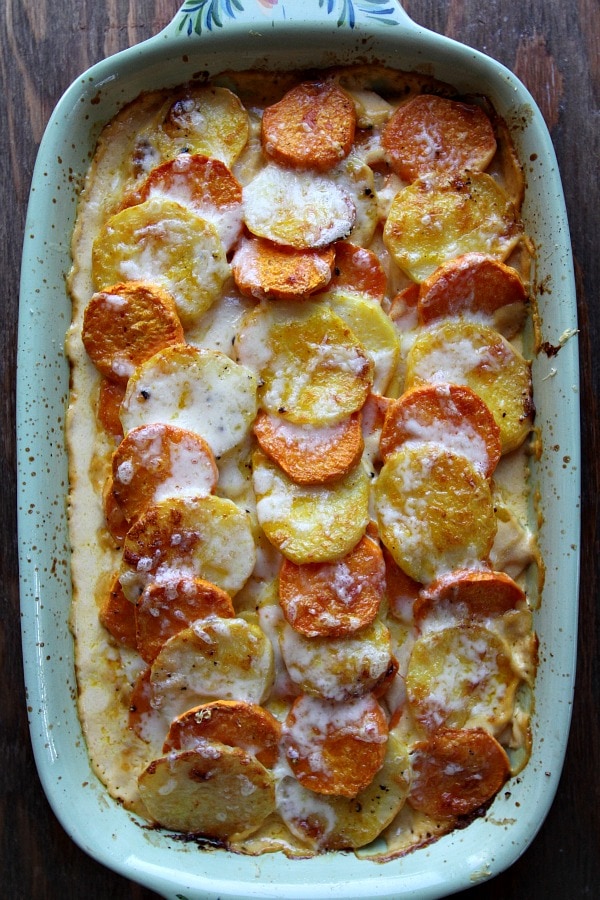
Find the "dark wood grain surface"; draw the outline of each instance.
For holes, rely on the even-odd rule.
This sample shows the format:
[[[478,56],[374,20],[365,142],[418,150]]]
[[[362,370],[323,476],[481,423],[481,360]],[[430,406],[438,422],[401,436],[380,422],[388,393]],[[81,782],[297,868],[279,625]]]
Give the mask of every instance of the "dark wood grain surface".
[[[600,447],[598,409],[600,319],[598,226],[600,141],[598,100],[600,91],[600,6],[597,0],[419,0],[405,0],[405,8],[416,22],[490,54],[515,71],[533,93],[550,127],[564,183],[576,264],[581,340],[583,467],[583,527],[579,654],[575,702],[566,762],[555,802],[532,846],[506,873],[465,893],[471,899],[544,900],[600,897],[600,675],[598,557]],[[15,365],[20,257],[28,191],[37,149],[47,120],[62,91],[87,67],[107,55],[155,34],[177,12],[177,0],[3,0],[0,27],[0,183],[4,202],[0,222],[0,340],[2,427],[0,439],[1,541],[2,556],[0,614],[0,896],[12,899],[72,898],[126,900],[156,896],[95,863],[70,841],[50,810],[37,777],[29,740],[20,653],[15,470]]]

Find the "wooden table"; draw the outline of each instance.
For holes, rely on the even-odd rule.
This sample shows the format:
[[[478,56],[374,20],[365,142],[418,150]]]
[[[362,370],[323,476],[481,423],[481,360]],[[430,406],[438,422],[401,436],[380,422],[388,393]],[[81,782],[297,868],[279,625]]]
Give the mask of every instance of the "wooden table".
[[[534,94],[551,130],[564,182],[576,263],[580,314],[583,427],[583,523],[581,621],[577,689],[566,763],[554,806],[532,845],[509,871],[468,891],[468,897],[531,900],[591,898],[600,896],[600,675],[598,561],[600,447],[597,395],[600,374],[594,341],[600,341],[600,286],[597,230],[599,146],[600,40],[600,8],[597,1],[531,0],[520,5],[512,0],[405,0],[405,8],[416,22],[491,54],[516,72]],[[105,56],[154,34],[172,18],[180,3],[175,0],[4,0],[0,34],[1,111],[0,128],[0,168],[4,210],[0,223],[0,259],[3,306],[0,363],[2,373],[1,506],[2,567],[0,725],[0,893],[7,898],[85,898],[89,900],[155,897],[152,893],[124,880],[91,860],[72,843],[53,816],[38,781],[29,741],[20,652],[17,564],[14,416],[15,357],[20,257],[28,190],[37,148],[47,120],[61,93],[85,68]]]

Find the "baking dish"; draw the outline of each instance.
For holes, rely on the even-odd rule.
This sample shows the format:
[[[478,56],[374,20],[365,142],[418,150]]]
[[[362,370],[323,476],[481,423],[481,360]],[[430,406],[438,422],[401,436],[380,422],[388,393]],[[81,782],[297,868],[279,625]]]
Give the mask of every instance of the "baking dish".
[[[444,896],[506,869],[525,849],[542,823],[554,795],[566,746],[574,675],[577,614],[579,461],[576,315],[572,267],[563,196],[552,146],[541,116],[528,92],[505,68],[481,54],[417,27],[396,3],[362,0],[261,3],[257,0],[188,0],[165,30],[152,40],[103,62],[81,76],[62,98],[47,128],[36,165],[26,226],[22,273],[18,373],[19,523],[24,656],[33,743],[40,777],[55,813],[74,840],[100,862],[167,897],[428,897]],[[67,472],[62,430],[70,376],[62,348],[71,313],[63,281],[70,264],[69,245],[78,191],[101,126],[141,90],[181,83],[197,72],[261,66],[276,69],[374,60],[400,68],[418,70],[454,84],[461,91],[485,92],[511,127],[529,184],[523,213],[527,230],[536,242],[542,340],[546,349],[534,360],[533,373],[543,455],[533,466],[533,495],[541,495],[541,549],[547,565],[546,587],[536,625],[541,641],[532,759],[518,780],[494,802],[486,817],[403,859],[384,864],[362,861],[349,854],[331,854],[311,860],[289,861],[278,853],[254,859],[208,851],[145,828],[109,799],[90,769],[76,712],[72,646],[68,626],[70,588],[65,510]]]

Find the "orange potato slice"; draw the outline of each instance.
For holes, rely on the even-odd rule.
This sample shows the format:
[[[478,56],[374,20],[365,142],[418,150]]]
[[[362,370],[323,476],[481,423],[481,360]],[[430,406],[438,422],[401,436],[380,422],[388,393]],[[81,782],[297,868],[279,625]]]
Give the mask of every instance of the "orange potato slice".
[[[213,493],[217,483],[218,471],[212,451],[204,439],[191,431],[162,423],[154,423],[139,426],[129,431],[115,451],[112,458],[113,494],[125,517],[132,524],[148,506],[169,497],[179,496],[200,497]]]
[[[279,600],[286,619],[295,630],[308,637],[324,636],[339,637],[353,633],[372,623],[376,617],[385,589],[385,567],[382,553],[377,542],[365,535],[349,553],[337,562],[298,565],[284,559],[279,574]]]
[[[394,171],[404,180],[410,182],[419,177],[431,173],[460,173],[466,170],[483,171],[491,161],[496,150],[496,140],[491,121],[479,106],[428,94],[422,94],[399,106],[392,115],[383,129],[381,140]]]
[[[116,574],[103,604],[99,612],[99,621],[118,643],[131,649],[137,649],[135,622],[135,611],[133,605],[128,601],[123,592],[120,584],[118,574]]]
[[[221,160],[198,154],[180,153],[179,155],[153,168],[147,178],[126,197],[122,208],[140,203],[157,196],[173,200],[187,207],[214,225],[226,249],[230,249],[241,233],[242,225],[242,187],[229,169]]]
[[[210,615],[215,615],[225,618],[234,618],[235,612],[231,599],[227,593],[216,585],[199,578],[184,577],[179,579],[174,578],[172,583],[165,584],[149,583],[135,605],[135,625],[137,649],[145,662],[152,663],[167,640],[175,634],[189,626],[192,622]]]
[[[337,701],[363,696],[377,690],[381,684],[386,683],[394,666],[389,629],[379,619],[375,619],[372,623],[355,632],[339,637],[305,637],[285,622],[280,633],[280,647],[283,660],[290,678],[305,694]]]
[[[523,227],[515,207],[503,190],[492,177],[484,173],[471,172],[464,177],[444,180],[420,179],[400,190],[392,202],[383,233],[384,242],[396,264],[411,280],[421,283],[441,265],[451,259],[469,252],[482,252],[501,260],[505,259],[521,238]]]
[[[200,577],[217,585],[232,596],[240,590],[250,575],[255,563],[256,553],[250,516],[230,500],[209,495],[201,498],[171,498],[148,507],[130,529],[124,542],[120,578],[124,592],[130,601],[136,602],[149,582],[169,585],[183,576]]]
[[[160,717],[153,705],[153,691],[150,679],[151,670],[148,665],[138,675],[135,681],[129,698],[128,719],[128,726],[139,738],[147,743],[152,743],[157,727],[157,719],[160,723]]]
[[[466,457],[449,450],[436,443],[405,443],[387,459],[374,486],[374,497],[381,539],[400,568],[418,583],[429,583],[443,573],[459,567],[467,567],[487,558],[492,546],[497,527],[491,490],[488,482]]]
[[[184,151],[217,159],[230,166],[236,161],[248,141],[250,129],[249,117],[239,98],[229,89],[218,86],[190,85],[168,108],[159,132],[157,142],[163,158],[173,157]]]
[[[519,305],[524,312],[524,305],[527,299],[527,292],[519,275],[515,269],[486,254],[473,252],[465,254],[443,264],[427,279],[420,285],[418,303],[419,322],[424,326],[440,318],[468,313],[491,316],[503,306]]]
[[[449,320],[422,332],[416,339],[407,354],[405,388],[410,388],[426,382],[434,383],[441,382],[466,385],[481,397],[490,410],[499,428],[503,455],[520,446],[531,431],[535,411],[533,403],[530,364],[501,334],[488,326],[464,320]]]
[[[245,295],[259,299],[274,299],[279,300],[300,299],[324,288],[331,280],[335,251],[331,246],[321,249],[296,249],[276,244],[264,239],[252,237],[243,239],[238,245],[231,263],[233,275],[239,290]]]
[[[121,439],[123,435],[123,427],[119,417],[120,407],[125,394],[125,385],[116,383],[103,377],[100,382],[97,406],[97,419],[104,431],[116,441]]]
[[[354,849],[368,845],[389,825],[402,808],[408,793],[410,767],[406,749],[391,732],[388,737],[383,765],[369,785],[352,798],[341,796],[318,794],[304,787],[292,776],[285,777],[278,785],[277,792],[278,810],[291,832],[304,842],[321,850],[335,850]]]
[[[478,624],[464,623],[459,626],[453,626],[429,632],[418,638],[412,649],[405,681],[408,703],[413,716],[430,733],[442,728],[482,727],[498,735],[512,717],[514,698],[519,679],[513,668],[508,645],[496,634]]]
[[[372,251],[348,241],[338,241],[335,245],[335,265],[332,279],[329,287],[329,291],[341,290],[345,292],[350,291],[368,295],[372,299],[381,302],[385,295],[387,283],[387,277],[384,269],[377,255]]]
[[[106,291],[108,286],[122,281],[143,280],[158,284],[173,296],[180,320],[185,328],[192,326],[209,308],[220,295],[224,284],[230,275],[230,269],[220,237],[212,224],[173,200],[156,196],[142,203],[123,209],[109,218],[99,230],[92,247],[92,280],[97,291]]]
[[[393,617],[406,624],[412,624],[414,604],[423,585],[413,579],[400,568],[387,548],[383,545],[382,550],[385,564],[386,592],[390,612]]]
[[[189,710],[172,722],[163,747],[163,753],[182,750],[193,750],[201,743],[208,741],[217,741],[228,746],[238,747],[252,755],[267,768],[271,768],[277,763],[279,756],[279,746],[282,728],[278,720],[267,710],[256,704],[234,700],[218,700]]]
[[[436,819],[470,815],[490,801],[498,792],[509,776],[509,762],[506,752],[494,737],[482,729],[462,730],[449,729],[434,734],[428,740],[416,743],[410,754],[413,776],[408,801],[412,807]]]
[[[323,171],[330,169],[348,155],[353,143],[356,125],[356,113],[354,104],[350,97],[333,81],[316,81],[301,83],[287,92],[280,101],[264,109],[262,120],[262,142],[265,152],[280,164]]]
[[[297,697],[283,725],[282,746],[291,769],[300,784],[316,793],[354,798],[370,784],[384,762],[388,732],[387,722],[382,709],[371,694],[356,700],[339,703],[307,696]]]
[[[129,522],[124,515],[122,510],[115,496],[113,489],[113,479],[109,476],[104,484],[102,499],[104,516],[107,529],[110,535],[117,544],[121,545],[125,538],[130,526]]]
[[[436,382],[409,389],[398,399],[392,402],[387,411],[380,439],[381,456],[386,459],[407,441],[436,441],[448,448],[467,457],[480,472],[489,478],[493,474],[501,455],[500,430],[489,408],[477,394],[466,386]]]
[[[259,410],[253,429],[261,449],[297,484],[324,484],[333,482],[349,473],[359,463],[364,445],[362,434],[360,413],[355,413],[335,425],[318,427],[307,425],[297,425]]]
[[[87,352],[99,372],[111,381],[124,385],[137,366],[162,348],[184,342],[184,332],[176,308],[175,302],[169,293],[160,286],[142,281],[130,281],[116,284],[94,294],[85,309],[82,330],[82,339]]]
[[[449,609],[466,618],[490,618],[499,616],[524,604],[526,600],[525,591],[505,572],[487,571],[459,570],[442,576],[426,588],[421,591],[414,605],[414,615],[417,622],[423,621],[426,617],[440,609]]]
[[[253,484],[257,502],[257,517],[267,539],[288,559],[298,564],[330,561],[338,559],[350,551],[362,537],[369,519],[369,501],[370,479],[365,467],[361,463],[333,484],[301,485],[294,482],[274,463],[259,450],[253,454]]]
[[[150,762],[138,778],[139,793],[149,814],[162,827],[189,834],[201,835],[225,841],[244,838],[255,831],[275,808],[275,785],[273,775],[250,754],[240,749],[215,742],[209,742],[193,750],[172,754]]]
[[[245,223],[252,234],[296,249],[323,248],[349,235],[355,223],[357,213],[350,186],[344,178],[333,179],[327,175],[318,175],[304,171],[285,169],[270,162],[243,189]]]

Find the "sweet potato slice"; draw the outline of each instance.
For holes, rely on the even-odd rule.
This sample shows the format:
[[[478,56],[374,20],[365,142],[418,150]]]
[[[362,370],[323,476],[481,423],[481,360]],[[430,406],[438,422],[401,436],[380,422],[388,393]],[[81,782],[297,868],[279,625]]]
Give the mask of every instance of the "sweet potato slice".
[[[240,291],[245,295],[259,299],[273,299],[277,300],[300,299],[321,290],[328,285],[331,279],[335,255],[333,247],[318,249],[296,249],[279,245],[261,238],[252,237],[242,239],[238,245],[232,260],[232,269],[235,281]]]
[[[366,294],[371,298],[380,302],[384,298],[387,284],[387,276],[379,259],[375,253],[370,250],[347,241],[338,241],[335,245],[335,266],[332,280],[329,286],[330,291],[342,290]]]
[[[275,807],[274,776],[250,754],[240,749],[215,742],[207,742],[193,750],[174,753],[151,762],[138,778],[140,795],[151,817],[162,827],[189,834],[194,834],[224,840],[246,837],[258,828]]]
[[[152,663],[167,640],[175,634],[187,627],[194,621],[210,615],[215,615],[225,618],[234,618],[235,612],[231,599],[226,592],[212,583],[199,578],[183,577],[167,584],[149,583],[135,605],[135,624],[137,649],[145,662]]]
[[[326,636],[339,637],[355,632],[373,622],[377,614],[385,589],[385,568],[382,553],[377,542],[365,535],[349,553],[337,562],[298,565],[284,559],[279,574],[279,599],[285,617],[295,630],[308,637]]]
[[[106,433],[112,437],[115,442],[121,439],[123,435],[123,427],[119,415],[120,407],[125,394],[125,384],[118,384],[106,378],[102,378],[100,382],[96,413],[98,421]]]
[[[496,148],[496,140],[491,121],[482,108],[474,104],[465,103],[429,94],[421,94],[398,107],[385,125],[381,139],[394,171],[404,180],[410,182],[420,176],[432,173],[460,173],[466,170],[483,171],[493,158]]]
[[[427,279],[420,286],[418,302],[419,323],[424,325],[441,318],[469,313],[491,316],[502,307],[518,304],[523,308],[528,295],[517,270],[486,254],[474,252],[465,254],[443,264]]]
[[[162,423],[153,423],[139,426],[129,431],[115,451],[112,458],[113,483],[112,488],[114,496],[126,519],[132,524],[148,506],[168,497],[183,496],[200,497],[213,493],[217,483],[218,472],[213,453],[205,440],[199,435],[191,431]]]
[[[349,154],[354,138],[356,123],[356,113],[354,104],[350,97],[333,81],[316,81],[301,83],[287,92],[282,99],[264,110],[262,120],[262,142],[265,152],[282,165],[326,171],[334,166]]]
[[[356,466],[361,457],[364,445],[362,434],[360,413],[354,413],[335,425],[319,427],[307,425],[297,425],[259,410],[253,429],[261,449],[297,484],[324,484],[333,482],[346,475]]]
[[[137,649],[135,622],[135,608],[127,599],[122,590],[117,573],[114,577],[105,600],[99,612],[99,618],[100,622],[118,643],[131,649]]]
[[[390,612],[395,619],[410,625],[413,620],[413,608],[422,585],[413,579],[398,566],[388,549],[384,545],[382,548],[385,565],[386,593]]]
[[[464,617],[482,619],[501,615],[524,604],[526,597],[522,588],[506,573],[493,571],[462,570],[446,574],[421,591],[414,605],[415,620],[419,622],[438,610],[449,609]]]
[[[425,741],[419,742],[414,746],[410,754],[413,776],[408,801],[412,807],[436,819],[469,815],[492,799],[509,777],[509,762],[506,752],[494,737],[482,729],[462,730],[449,729],[438,732]]]
[[[307,696],[297,697],[283,725],[282,744],[288,763],[300,784],[319,794],[354,797],[367,787],[383,765],[388,734],[387,722],[382,709],[370,694],[357,700],[338,703]]]
[[[235,700],[219,700],[188,710],[172,722],[163,747],[163,753],[182,750],[194,750],[200,742],[217,741],[228,746],[238,747],[253,755],[267,768],[273,768],[279,757],[279,744],[281,737],[281,724],[272,714],[259,705]]]
[[[125,538],[130,526],[130,522],[125,516],[115,496],[113,489],[113,480],[111,475],[106,480],[103,490],[102,499],[105,522],[107,530],[117,545],[121,545]]]
[[[111,381],[124,385],[137,366],[162,348],[184,342],[184,332],[172,296],[158,285],[142,281],[130,281],[115,284],[95,293],[86,307],[83,320],[82,339],[87,352],[99,372]]]
[[[381,434],[380,447],[382,458],[386,459],[407,441],[436,441],[448,448],[464,455],[472,462],[476,469],[489,478],[493,474],[501,455],[500,430],[490,410],[482,399],[467,386],[435,382],[419,386],[406,391],[400,398],[392,402],[388,409]]]

